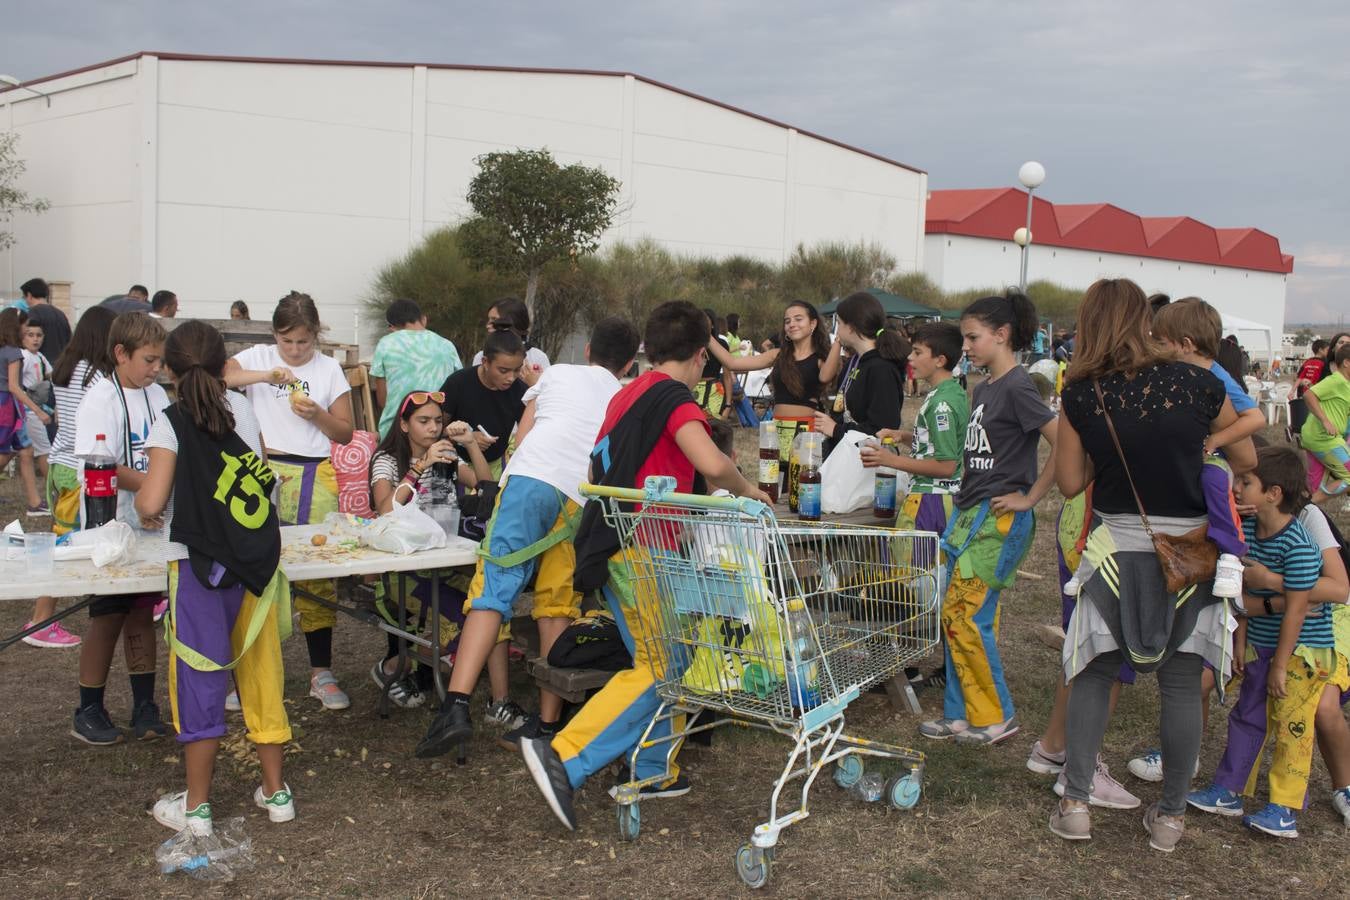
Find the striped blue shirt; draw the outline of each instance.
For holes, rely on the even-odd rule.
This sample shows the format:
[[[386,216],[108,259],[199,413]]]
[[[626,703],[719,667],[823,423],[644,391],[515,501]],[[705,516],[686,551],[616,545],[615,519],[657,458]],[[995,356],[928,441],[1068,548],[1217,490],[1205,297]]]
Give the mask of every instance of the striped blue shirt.
[[[1320,576],[1322,559],[1316,544],[1298,520],[1292,518],[1284,528],[1268,538],[1257,538],[1255,517],[1243,520],[1244,536],[1249,548],[1249,556],[1283,578],[1283,592],[1311,590]],[[1335,646],[1332,625],[1331,608],[1327,603],[1309,606],[1297,643],[1310,648],[1331,648]],[[1254,646],[1270,649],[1277,647],[1283,614],[1249,617],[1247,624],[1247,640]],[[1276,595],[1276,591],[1251,589],[1250,594],[1263,597]]]

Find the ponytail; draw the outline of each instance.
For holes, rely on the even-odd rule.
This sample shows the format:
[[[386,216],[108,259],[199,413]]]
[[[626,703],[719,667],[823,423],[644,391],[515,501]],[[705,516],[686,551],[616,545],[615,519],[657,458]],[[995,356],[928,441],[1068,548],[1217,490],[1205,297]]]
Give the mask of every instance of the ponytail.
[[[218,441],[234,429],[235,421],[226,397],[226,387],[223,376],[226,355],[223,338],[215,328],[201,321],[190,320],[175,328],[168,336],[165,346],[164,362],[177,378],[178,402],[197,428]]]
[[[1001,296],[987,296],[974,301],[962,311],[961,318],[975,318],[991,329],[1008,326],[1011,350],[1017,351],[1026,349],[1032,345],[1038,326],[1038,317],[1034,305],[1026,295],[1016,288],[1010,288]]]
[[[911,349],[911,343],[901,332],[894,328],[887,326],[876,338],[877,349],[880,356],[892,362],[903,366],[908,359]]]
[[[874,295],[866,291],[858,291],[840,301],[836,313],[839,319],[860,336],[874,341],[879,355],[891,362],[902,365],[906,362],[910,352],[910,342],[901,332],[890,326],[883,307]]]

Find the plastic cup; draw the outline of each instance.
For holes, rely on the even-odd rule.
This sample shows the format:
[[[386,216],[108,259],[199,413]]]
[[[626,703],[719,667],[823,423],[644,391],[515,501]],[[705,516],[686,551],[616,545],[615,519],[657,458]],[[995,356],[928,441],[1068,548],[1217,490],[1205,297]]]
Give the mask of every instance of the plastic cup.
[[[54,572],[55,558],[54,554],[56,535],[51,532],[30,532],[25,534],[25,554],[28,576],[51,576]]]

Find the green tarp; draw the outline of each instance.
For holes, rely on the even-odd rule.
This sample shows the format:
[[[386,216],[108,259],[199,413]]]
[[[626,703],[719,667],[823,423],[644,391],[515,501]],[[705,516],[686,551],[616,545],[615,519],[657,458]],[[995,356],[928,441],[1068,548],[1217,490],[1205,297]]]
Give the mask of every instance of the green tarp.
[[[959,318],[959,313],[939,310],[913,300],[879,289],[869,289],[866,291],[878,299],[888,317],[903,318],[934,318],[955,319]],[[832,315],[836,310],[841,298],[836,298],[818,310],[824,315]]]

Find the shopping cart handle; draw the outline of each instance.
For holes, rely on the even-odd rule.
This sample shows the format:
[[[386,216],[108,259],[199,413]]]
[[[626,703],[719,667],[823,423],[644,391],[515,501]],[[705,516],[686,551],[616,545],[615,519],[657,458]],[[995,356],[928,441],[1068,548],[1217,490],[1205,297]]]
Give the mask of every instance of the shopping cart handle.
[[[751,517],[774,516],[770,507],[754,499],[741,497],[716,497],[676,492],[676,479],[670,476],[648,476],[643,489],[622,488],[584,483],[580,485],[580,493],[587,498],[606,498],[635,503],[668,503],[686,507],[721,510],[734,510]]]

